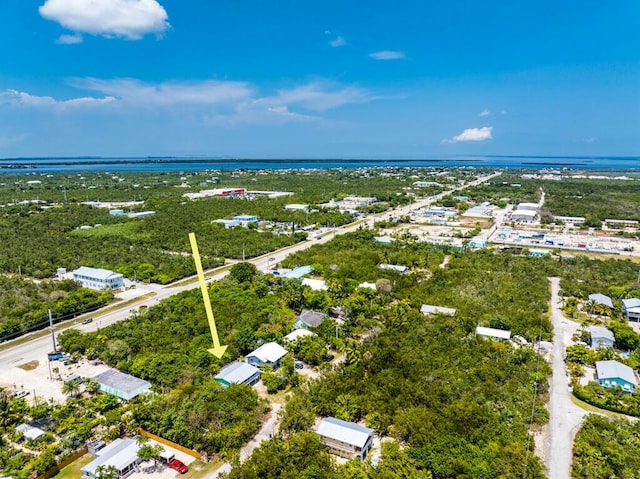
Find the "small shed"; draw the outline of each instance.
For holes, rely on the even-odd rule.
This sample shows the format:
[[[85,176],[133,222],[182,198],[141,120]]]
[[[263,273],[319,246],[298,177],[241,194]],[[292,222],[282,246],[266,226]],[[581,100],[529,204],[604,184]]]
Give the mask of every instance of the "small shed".
[[[614,348],[615,337],[612,331],[608,330],[607,328],[596,326],[591,326],[589,330],[591,337],[591,347],[595,349],[602,348]]]
[[[596,362],[596,378],[599,384],[606,388],[619,387],[628,392],[633,392],[637,385],[637,381],[633,369],[615,360],[609,360],[607,361],[600,361]]]
[[[215,376],[215,380],[224,386],[229,386],[232,384],[245,384],[251,386],[257,383],[260,378],[260,370],[253,365],[242,362],[235,362],[226,366]]]

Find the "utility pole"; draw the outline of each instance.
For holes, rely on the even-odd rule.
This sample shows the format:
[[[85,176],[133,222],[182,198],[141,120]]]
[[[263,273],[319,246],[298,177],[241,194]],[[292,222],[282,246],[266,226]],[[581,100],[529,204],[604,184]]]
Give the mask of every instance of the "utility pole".
[[[56,342],[55,338],[55,334],[53,324],[51,308],[48,311],[50,326],[51,335],[53,344],[53,352],[57,352]]]

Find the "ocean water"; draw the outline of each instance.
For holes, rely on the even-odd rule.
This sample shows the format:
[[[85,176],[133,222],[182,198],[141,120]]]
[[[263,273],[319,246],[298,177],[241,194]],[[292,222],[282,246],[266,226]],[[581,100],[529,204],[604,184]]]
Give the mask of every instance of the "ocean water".
[[[545,157],[523,156],[459,156],[455,157],[414,159],[240,159],[192,157],[173,157],[119,158],[98,157],[54,158],[28,158],[0,159],[0,173],[54,173],[87,172],[145,172],[248,169],[320,169],[329,168],[396,167],[414,168],[425,167],[466,167],[489,168],[564,169],[603,171],[623,171],[638,175],[640,171],[640,157]]]

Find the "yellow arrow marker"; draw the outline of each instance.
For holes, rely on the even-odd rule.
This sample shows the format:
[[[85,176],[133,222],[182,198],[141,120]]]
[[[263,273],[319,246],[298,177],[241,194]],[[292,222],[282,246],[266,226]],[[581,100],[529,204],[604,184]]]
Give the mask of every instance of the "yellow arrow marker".
[[[190,233],[189,238],[191,245],[194,260],[197,272],[205,307],[206,313],[208,320],[213,341],[214,347],[208,351],[220,359],[228,346],[221,346],[219,339],[211,306],[200,257],[194,233]]]

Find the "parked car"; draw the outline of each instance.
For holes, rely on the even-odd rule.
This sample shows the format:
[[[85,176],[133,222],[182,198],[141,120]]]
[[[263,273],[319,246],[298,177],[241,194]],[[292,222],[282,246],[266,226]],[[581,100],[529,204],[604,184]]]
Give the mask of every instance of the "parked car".
[[[29,395],[29,391],[23,390],[21,390],[15,393],[15,395],[16,398],[22,398],[28,395]]]
[[[167,465],[171,468],[177,471],[182,474],[188,472],[188,467],[183,463],[179,460],[174,458],[167,462]]]
[[[300,361],[295,361],[294,366],[295,364],[295,369],[302,369],[304,368],[304,364]]]
[[[93,322],[93,318],[87,318],[82,321],[83,326],[84,324],[88,324],[92,322]]]

